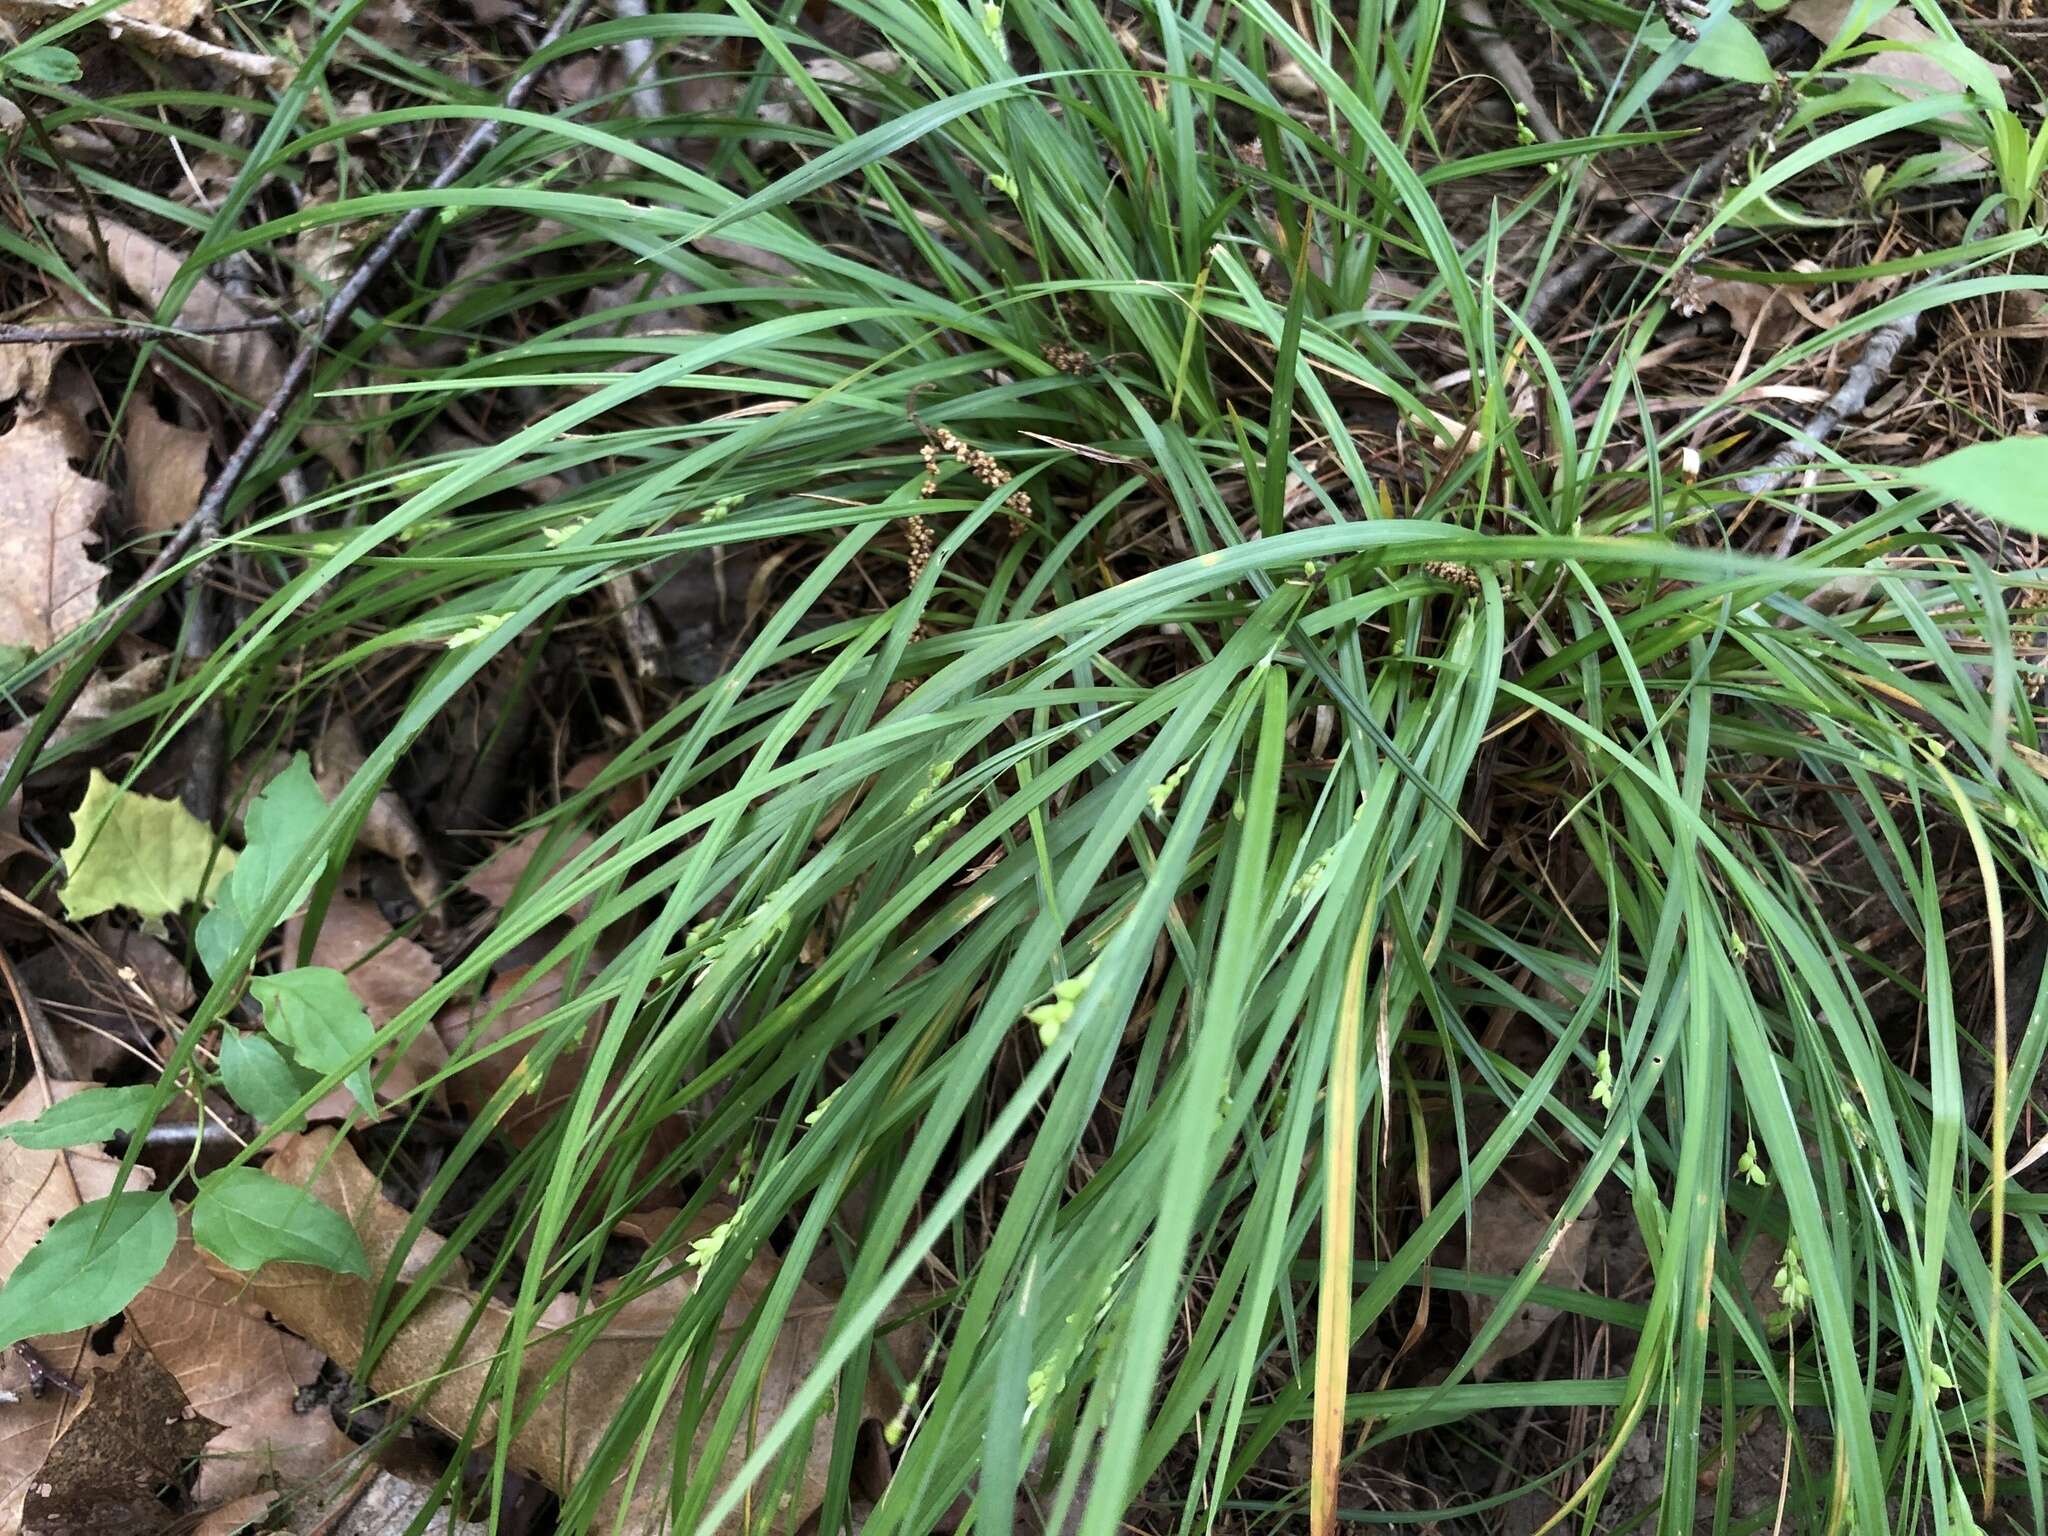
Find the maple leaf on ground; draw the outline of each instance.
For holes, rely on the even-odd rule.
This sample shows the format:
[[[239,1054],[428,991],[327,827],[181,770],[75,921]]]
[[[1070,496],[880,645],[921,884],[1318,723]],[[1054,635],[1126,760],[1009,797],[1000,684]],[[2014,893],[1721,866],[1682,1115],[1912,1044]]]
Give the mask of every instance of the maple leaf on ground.
[[[109,495],[107,487],[72,470],[69,435],[60,411],[50,410],[18,421],[0,440],[0,569],[8,574],[0,583],[0,644],[42,650],[88,621],[99,608],[98,588],[109,571],[88,557],[85,546],[97,537],[94,524]]]
[[[25,1364],[16,1352],[8,1351],[0,1368],[0,1387],[18,1396],[0,1415],[0,1536],[20,1536],[24,1501],[53,1445],[90,1402],[95,1379],[118,1360],[118,1352],[101,1356],[90,1347],[88,1329],[34,1339],[34,1344],[49,1364],[82,1388],[77,1396],[60,1390],[31,1395]],[[95,1149],[35,1150],[0,1141],[0,1284],[13,1275],[16,1266],[55,1221],[87,1202],[115,1193],[120,1162]],[[91,1085],[53,1081],[48,1097],[38,1085],[29,1087],[0,1110],[0,1125],[33,1120],[55,1100],[66,1098]],[[136,1169],[128,1188],[143,1188],[149,1183],[148,1170]]]
[[[60,853],[68,874],[60,893],[67,915],[76,921],[122,907],[134,910],[148,922],[156,922],[213,891],[234,865],[235,855],[225,848],[217,848],[213,833],[178,801],[145,795],[116,785],[95,767],[91,772],[85,797],[73,817],[73,839]]]

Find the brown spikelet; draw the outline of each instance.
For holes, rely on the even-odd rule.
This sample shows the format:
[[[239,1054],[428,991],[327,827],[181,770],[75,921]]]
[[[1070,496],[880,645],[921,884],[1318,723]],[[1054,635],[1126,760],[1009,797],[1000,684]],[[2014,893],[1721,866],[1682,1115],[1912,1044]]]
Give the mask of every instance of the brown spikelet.
[[[1045,361],[1061,373],[1076,376],[1085,375],[1094,367],[1093,360],[1086,352],[1062,342],[1049,342],[1042,347],[1041,354]]]
[[[1428,562],[1423,566],[1426,573],[1439,580],[1475,593],[1481,589],[1478,577],[1470,567],[1455,562],[1438,560]]]

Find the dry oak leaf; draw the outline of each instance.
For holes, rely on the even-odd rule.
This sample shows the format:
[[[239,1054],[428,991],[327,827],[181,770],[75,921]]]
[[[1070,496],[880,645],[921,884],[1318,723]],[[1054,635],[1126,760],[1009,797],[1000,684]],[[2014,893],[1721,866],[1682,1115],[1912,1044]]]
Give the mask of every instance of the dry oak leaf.
[[[1858,35],[1857,43],[1888,42],[1907,45],[1862,56],[1847,66],[1847,73],[1874,76],[1892,85],[1911,87],[1905,94],[1963,92],[1966,83],[1928,51],[1940,44],[1933,31],[1914,16],[1911,6],[1900,3],[1870,22]],[[1793,0],[1782,14],[1826,45],[1839,39],[1862,0]],[[2010,80],[2010,69],[1980,59],[1970,68],[1983,69],[1996,81]]]
[[[376,796],[358,834],[361,845],[397,863],[410,894],[419,905],[426,920],[439,922],[438,901],[445,882],[418,826],[396,792],[385,787]],[[365,754],[356,731],[346,718],[337,717],[325,728],[312,749],[312,763],[318,787],[330,805],[364,765]]]
[[[206,486],[209,442],[206,432],[167,424],[143,398],[130,403],[123,440],[135,526],[145,531],[168,532],[181,527],[194,511]]]
[[[565,840],[557,839],[552,859],[542,872],[529,880],[529,872],[548,837],[548,828],[537,828],[500,847],[472,872],[466,883],[471,891],[500,911],[511,901],[522,881],[527,881],[529,900],[539,892],[556,871],[590,846],[593,840],[587,833],[577,831]],[[588,916],[591,902],[587,896],[573,905],[567,914],[578,919]]]
[[[108,496],[107,487],[72,470],[65,429],[55,410],[18,420],[0,440],[0,569],[8,574],[0,583],[0,644],[42,650],[88,621],[99,608],[98,587],[109,571],[86,556],[85,545],[96,537],[94,523]]]
[[[552,1371],[562,1372],[510,1439],[510,1461],[560,1493],[580,1485],[608,1424],[647,1370],[650,1357],[699,1281],[696,1271],[685,1271],[618,1305],[574,1363],[564,1364],[578,1307],[574,1298],[556,1298],[526,1350],[521,1380],[522,1402]],[[415,1307],[380,1354],[369,1379],[373,1390],[392,1393],[445,1431],[484,1439],[496,1433],[497,1396],[483,1397],[490,1361],[499,1353],[512,1316],[510,1308],[446,1278],[408,1299]],[[376,1176],[331,1131],[281,1137],[265,1171],[304,1187],[351,1219],[377,1276],[390,1265],[410,1218],[384,1196]],[[353,1372],[361,1358],[378,1282],[292,1264],[270,1264],[248,1277],[249,1298]],[[727,1479],[779,1415],[823,1348],[835,1304],[830,1296],[805,1284],[778,1328],[767,1372],[724,1462]],[[606,1524],[631,1536],[655,1536],[668,1530],[665,1502],[682,1393],[667,1404],[627,1508],[608,1510]],[[756,1510],[753,1530],[794,1530],[813,1514],[821,1500],[834,1430],[829,1411],[814,1422],[803,1472],[777,1518],[764,1524]],[[773,1255],[764,1255],[749,1268],[726,1307],[718,1347],[728,1349],[777,1277]],[[442,1241],[427,1233],[416,1240],[398,1265],[399,1280],[418,1280]],[[877,1418],[895,1405],[878,1384],[864,1407]],[[605,1303],[608,1288],[599,1287],[594,1303]]]
[[[1473,1205],[1468,1269],[1475,1274],[1514,1277],[1542,1249],[1546,1254],[1539,1278],[1541,1284],[1568,1290],[1580,1288],[1584,1279],[1588,1250],[1598,1214],[1597,1202],[1591,1199],[1576,1216],[1566,1219],[1554,1234],[1548,1231],[1552,1217],[1535,1209],[1517,1192],[1499,1181],[1483,1187]],[[1526,1300],[1473,1366],[1473,1379],[1484,1381],[1500,1363],[1531,1347],[1558,1316],[1558,1308]],[[1467,1293],[1469,1321],[1476,1336],[1498,1306],[1496,1297]]]
[[[119,1353],[100,1355],[90,1347],[90,1329],[33,1340],[47,1362],[83,1388],[79,1395],[47,1390],[39,1399],[29,1392],[25,1366],[16,1352],[7,1351],[0,1369],[0,1387],[19,1399],[0,1409],[0,1536],[20,1536],[24,1501],[53,1445],[90,1401],[94,1378],[117,1361]],[[17,1264],[54,1221],[88,1201],[115,1193],[120,1163],[96,1149],[30,1150],[10,1141],[0,1143],[0,1284],[11,1276]],[[31,1120],[57,1100],[91,1085],[53,1081],[48,1094],[33,1084],[0,1110],[0,1124]],[[149,1171],[137,1168],[127,1187],[140,1189],[149,1183]]]
[[[50,390],[54,370],[67,345],[61,341],[0,343],[0,402],[18,401],[18,410],[26,416],[39,412]],[[64,305],[52,303],[39,306],[17,324],[62,326],[77,319]]]
[[[318,1350],[269,1323],[238,1281],[217,1276],[201,1259],[188,1236],[182,1234],[167,1266],[127,1308],[128,1322],[153,1357],[175,1377],[194,1410],[221,1427],[205,1444],[195,1495],[206,1505],[248,1497],[268,1477],[289,1492],[321,1476],[357,1449],[324,1410],[301,1414],[294,1409],[295,1392],[318,1378],[322,1362]]]
[[[502,1043],[562,1005],[566,963],[529,980],[530,967],[504,969],[495,976],[480,1001],[455,1003],[438,1015],[434,1026],[456,1070],[446,1087],[450,1101],[469,1116],[480,1115],[500,1088],[515,1075],[528,1075],[527,1056],[532,1042],[523,1037],[508,1045]],[[586,1076],[596,1031],[604,1027],[605,1009],[592,1010],[579,1039],[553,1059],[544,1078],[534,1081],[505,1111],[496,1129],[516,1146],[528,1143],[577,1091]],[[691,1126],[684,1116],[671,1116],[651,1133],[641,1166],[649,1168],[686,1141]],[[512,996],[523,983],[528,990]]]
[[[190,1536],[234,1536],[262,1522],[276,1500],[269,1494],[252,1494],[226,1503],[204,1514]]]

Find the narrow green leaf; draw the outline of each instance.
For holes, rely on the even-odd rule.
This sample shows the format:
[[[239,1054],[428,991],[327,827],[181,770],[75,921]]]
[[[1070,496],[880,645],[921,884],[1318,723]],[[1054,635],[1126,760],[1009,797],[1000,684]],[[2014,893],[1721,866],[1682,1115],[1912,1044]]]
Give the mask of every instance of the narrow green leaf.
[[[178,1224],[169,1199],[161,1195],[129,1191],[89,1202],[59,1218],[20,1262],[0,1293],[0,1349],[30,1337],[92,1326],[120,1312],[162,1268],[175,1244]]]
[[[0,1125],[0,1139],[10,1139],[27,1149],[44,1150],[101,1143],[118,1133],[134,1131],[149,1103],[155,1089],[147,1085],[123,1087],[90,1087],[57,1102],[30,1121]]]
[[[193,1242],[238,1270],[251,1271],[273,1261],[301,1263],[349,1274],[368,1276],[368,1261],[357,1234],[347,1220],[307,1191],[249,1167],[232,1167],[204,1177],[190,1211]]]

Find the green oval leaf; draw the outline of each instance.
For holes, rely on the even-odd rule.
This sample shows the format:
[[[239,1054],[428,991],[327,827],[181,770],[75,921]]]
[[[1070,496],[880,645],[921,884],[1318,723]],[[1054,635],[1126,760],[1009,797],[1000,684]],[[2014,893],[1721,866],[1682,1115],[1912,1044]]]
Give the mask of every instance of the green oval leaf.
[[[56,1102],[32,1120],[0,1125],[0,1140],[11,1139],[26,1149],[45,1150],[102,1143],[117,1133],[132,1132],[139,1123],[154,1090],[146,1085],[127,1087],[91,1087]]]
[[[224,1027],[220,1047],[220,1070],[223,1087],[233,1101],[268,1129],[298,1129],[303,1123],[287,1126],[281,1124],[289,1107],[314,1086],[319,1077],[294,1064],[268,1037]]]
[[[250,1272],[272,1261],[299,1263],[368,1277],[368,1261],[358,1236],[347,1220],[307,1191],[252,1168],[234,1166],[203,1178],[191,1209],[192,1241],[236,1269]]]
[[[246,937],[256,915],[268,909],[271,899],[282,887],[287,873],[318,830],[327,808],[304,753],[299,753],[258,793],[245,815],[246,844],[231,874],[218,891],[215,905],[196,926],[194,944],[210,974],[218,978]],[[307,898],[319,875],[316,867],[277,913],[286,916]]]
[[[2027,436],[1974,444],[1903,472],[1902,478],[2005,523],[2030,532],[2048,533],[2048,458],[2048,436]]]
[[[19,52],[8,61],[7,71],[23,78],[47,84],[69,84],[82,78],[82,68],[76,56],[66,49],[51,44]]]
[[[326,967],[303,967],[276,975],[253,978],[250,990],[262,1007],[264,1028],[303,1066],[324,1075],[348,1071],[352,1062],[366,1055],[375,1033],[362,1004],[354,997],[341,973]],[[345,1080],[349,1089],[367,1110],[372,1105],[367,1067],[357,1065]]]
[[[26,1338],[92,1326],[120,1312],[161,1271],[177,1239],[177,1222],[169,1199],[161,1195],[128,1191],[84,1204],[57,1220],[17,1266],[0,1294],[0,1349]]]

